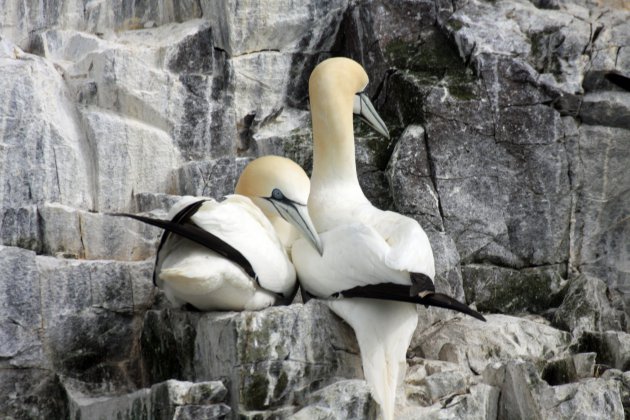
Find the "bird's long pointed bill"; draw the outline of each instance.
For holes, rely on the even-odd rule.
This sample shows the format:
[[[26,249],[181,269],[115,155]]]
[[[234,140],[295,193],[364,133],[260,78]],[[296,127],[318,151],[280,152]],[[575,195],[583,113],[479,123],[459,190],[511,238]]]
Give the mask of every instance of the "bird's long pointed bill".
[[[362,120],[372,127],[375,131],[389,139],[389,133],[385,124],[376,111],[373,105],[365,93],[360,93],[355,95],[353,109],[354,114],[359,116]]]
[[[419,303],[430,306],[434,306],[454,310],[463,313],[483,321],[487,320],[478,312],[472,309],[466,305],[451,297],[447,295],[440,293],[432,293],[420,299]]]
[[[320,239],[310,217],[306,205],[276,201],[274,203],[279,212],[284,219],[296,227],[309,242],[313,245],[321,256],[323,253],[323,247]]]

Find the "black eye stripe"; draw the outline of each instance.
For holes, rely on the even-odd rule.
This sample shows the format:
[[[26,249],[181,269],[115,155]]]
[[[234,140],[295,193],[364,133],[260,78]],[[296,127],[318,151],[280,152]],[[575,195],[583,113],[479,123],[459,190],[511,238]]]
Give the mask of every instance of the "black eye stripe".
[[[271,195],[268,197],[260,197],[263,198],[269,201],[275,200],[276,201],[282,203],[295,205],[306,206],[307,204],[296,201],[293,200],[285,196],[280,189],[276,188],[275,187],[272,191]]]

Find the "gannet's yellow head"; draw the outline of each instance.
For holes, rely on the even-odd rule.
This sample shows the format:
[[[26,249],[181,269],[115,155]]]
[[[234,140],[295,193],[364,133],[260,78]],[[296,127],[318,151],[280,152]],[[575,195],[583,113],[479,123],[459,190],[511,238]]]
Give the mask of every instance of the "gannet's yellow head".
[[[363,91],[367,85],[369,81],[368,75],[360,64],[353,60],[343,57],[334,57],[326,60],[317,65],[311,74],[309,81],[309,89],[315,89],[330,96],[339,94],[341,93],[352,98],[355,94]]]
[[[309,81],[309,94],[311,101],[311,110],[314,117],[321,117],[329,121],[333,116],[329,112],[339,112],[345,115],[351,111],[362,118],[365,122],[385,137],[389,138],[389,133],[384,123],[374,108],[367,95],[363,92],[369,81],[368,75],[360,64],[353,60],[342,57],[334,57],[326,60],[317,65],[311,74]]]
[[[252,200],[265,214],[270,219],[280,217],[297,228],[305,238],[309,240],[321,254],[322,246],[307,210],[307,205],[310,188],[310,182],[308,176],[300,166],[291,160],[283,157],[275,156],[263,156],[252,161],[244,169],[236,185],[235,193],[246,196]]]

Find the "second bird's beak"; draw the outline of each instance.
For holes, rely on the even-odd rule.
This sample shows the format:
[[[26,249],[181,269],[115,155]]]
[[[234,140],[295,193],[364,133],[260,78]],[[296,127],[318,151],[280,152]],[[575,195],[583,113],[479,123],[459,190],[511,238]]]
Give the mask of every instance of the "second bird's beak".
[[[270,200],[276,209],[283,218],[297,228],[306,239],[313,245],[320,255],[323,255],[323,246],[307,210],[307,206],[287,200],[278,200],[271,198]]]
[[[389,135],[387,127],[376,111],[368,97],[365,93],[359,93],[354,96],[353,113],[359,117],[376,131],[380,134],[389,139]]]

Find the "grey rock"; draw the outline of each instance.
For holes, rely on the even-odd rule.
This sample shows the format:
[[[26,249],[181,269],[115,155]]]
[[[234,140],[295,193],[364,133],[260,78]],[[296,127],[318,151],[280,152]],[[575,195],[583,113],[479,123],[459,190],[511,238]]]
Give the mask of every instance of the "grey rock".
[[[36,256],[34,252],[12,247],[0,247],[0,299],[2,310],[0,325],[0,334],[3,338],[0,346],[6,395],[12,396],[0,408],[7,415],[44,417],[64,415],[68,407],[58,379],[61,375],[86,381],[93,390],[114,389],[126,389],[138,376],[136,372],[138,361],[134,353],[134,342],[131,338],[138,334],[138,314],[150,306],[153,298],[150,277],[153,264],[139,263],[68,260]]]
[[[579,116],[585,124],[602,125],[630,129],[630,93],[626,92],[594,92],[584,96]]]
[[[585,419],[603,418],[612,419],[624,419],[624,410],[621,399],[619,383],[615,380],[595,379],[589,379],[576,384],[569,384],[546,388],[539,397],[539,402],[543,419],[566,419],[570,418]]]
[[[17,213],[19,208],[48,201],[52,201],[76,207],[91,208],[92,202],[89,173],[90,163],[88,144],[81,141],[81,129],[71,95],[62,76],[50,61],[23,52],[13,45],[14,56],[1,62],[4,86],[0,95],[1,112],[4,122],[0,130],[2,145],[0,152],[2,186],[1,201],[2,224],[9,215],[4,214],[11,209]],[[50,98],[55,98],[55,104],[51,103]]]
[[[132,418],[169,420],[174,419],[226,419],[231,409],[223,403],[225,399],[227,391],[224,385],[220,381],[195,383],[170,380],[128,394],[117,396],[93,398],[83,395],[81,383],[69,381],[65,384],[65,389],[69,397],[70,414],[72,418],[109,419],[114,418]]]
[[[469,132],[461,122],[441,122],[436,121],[427,126],[428,139],[436,175],[437,185],[446,232],[454,237],[463,261],[468,262],[493,262],[507,267],[520,268],[524,266],[554,264],[562,261],[568,251],[568,232],[563,223],[569,217],[571,205],[567,155],[563,145],[557,142],[550,145],[525,145],[498,143],[493,139],[483,135]],[[552,200],[556,204],[552,209],[546,204]]]
[[[529,362],[519,361],[511,361],[504,364],[498,363],[487,367],[483,374],[484,382],[499,387],[500,391],[498,419],[517,418],[560,419],[576,417],[586,419],[602,417],[607,418],[623,418],[623,411],[620,394],[620,387],[615,381],[600,379],[587,379],[580,382],[554,386],[550,386],[542,380],[533,364]]]
[[[455,243],[451,237],[444,233],[427,229],[426,232],[429,238],[434,255],[436,274],[434,280],[436,290],[442,293],[445,293],[461,301],[465,301],[464,291],[462,283],[462,274],[460,264],[460,257]],[[455,312],[438,308],[427,308],[428,312],[432,312],[438,316],[437,319],[445,319],[446,317],[455,316]],[[422,314],[423,309],[419,310]]]
[[[41,253],[69,258],[135,260],[142,260],[154,255],[158,236],[160,230],[125,218],[117,218],[107,215],[84,211],[57,203],[44,202],[39,206],[31,206],[14,209],[10,208],[5,211],[3,229],[3,241],[6,245],[17,246]]]
[[[607,331],[605,332],[585,332],[580,335],[572,346],[575,351],[582,352],[595,352],[597,355],[597,363],[602,364],[606,367],[619,369],[625,371],[630,369],[630,334],[625,333],[618,331]]]
[[[124,391],[140,379],[137,371],[139,363],[134,337],[138,337],[143,312],[153,303],[153,287],[151,281],[153,262],[126,262],[102,261],[65,260],[48,257],[37,257],[39,284],[38,289],[41,296],[42,330],[41,334],[46,350],[46,357],[60,374],[91,384],[95,390],[120,387]]]
[[[627,296],[628,288],[628,275],[626,263],[630,259],[626,240],[630,226],[628,222],[626,210],[630,202],[627,186],[630,181],[627,165],[630,151],[630,146],[627,141],[630,132],[624,129],[584,125],[580,128],[578,157],[582,165],[578,165],[576,176],[580,186],[577,196],[573,242],[573,264],[583,272],[605,280],[608,287],[613,290],[617,290]]]
[[[201,1],[203,13],[210,21],[211,25],[216,28],[218,33],[217,46],[225,50],[232,56],[238,56],[263,50],[288,52],[298,51],[311,52],[331,38],[332,34],[327,31],[336,27],[347,4],[347,0],[329,0],[324,3],[319,3],[316,8],[314,2],[305,2],[299,5],[280,0],[262,4],[245,4],[235,1],[216,2],[212,1]],[[272,16],[277,25],[269,25]],[[257,20],[251,17],[258,16]]]
[[[134,195],[135,201],[135,206],[134,210],[138,212],[145,212],[162,213],[166,218],[166,215],[171,208],[181,197],[181,196],[157,193],[138,193]]]
[[[532,363],[521,361],[511,361],[504,364],[498,363],[488,367],[483,374],[484,382],[495,385],[501,389],[501,395],[499,399],[498,419],[516,418],[561,419],[577,417],[586,419],[591,418],[623,418],[623,411],[620,394],[620,387],[616,381],[601,379],[587,379],[580,382],[554,386],[550,386],[541,379],[537,370]]]
[[[593,377],[595,370],[596,353],[581,353],[572,355],[549,361],[544,367],[541,376],[543,380],[552,386],[576,382],[582,379]]]
[[[572,356],[573,363],[576,373],[577,377],[580,379],[586,378],[592,376],[594,368],[596,353],[580,353]]]
[[[61,254],[67,257],[71,256],[77,258],[85,255],[84,243],[82,236],[81,212],[76,209],[56,203],[44,203],[38,210],[41,221],[42,230],[40,239],[43,243],[43,252],[49,255],[57,255]]]
[[[396,210],[407,215],[413,215],[425,227],[430,226],[439,231],[443,231],[443,225],[439,207],[439,199],[431,177],[431,169],[427,154],[424,129],[420,126],[410,125],[405,130],[397,142],[388,166],[388,175],[390,187]]]
[[[41,218],[36,205],[29,205],[16,208],[8,208],[4,210],[0,222],[2,243],[8,246],[13,246],[40,252],[42,247],[42,233]]]
[[[43,28],[58,27],[83,30],[99,34],[131,29],[139,29],[152,21],[159,25],[201,17],[201,10],[198,2],[187,0],[176,2],[165,0],[134,2],[126,1],[119,3],[107,0],[103,2],[83,4],[70,0],[63,0],[46,5],[38,4],[28,8],[23,8],[16,4],[8,5],[0,16],[4,35],[24,48],[28,45],[30,34]]]
[[[442,402],[450,396],[458,394],[466,394],[469,387],[473,381],[471,371],[454,363],[423,359],[416,359],[410,360],[410,365],[405,380],[405,392],[408,402],[412,402],[421,406],[430,406],[438,402]]]
[[[501,390],[498,407],[498,419],[516,418],[541,418],[540,412],[536,404],[535,398],[542,388],[547,386],[540,378],[534,366],[530,363],[517,360],[508,362],[506,364],[496,363],[487,367],[483,373],[484,382],[497,387]]]
[[[576,278],[569,280],[568,288],[563,301],[554,315],[554,324],[560,328],[572,331],[574,335],[578,336],[585,331],[625,330],[627,326],[626,315],[624,311],[616,308],[610,300],[606,284],[601,280],[586,273]]]
[[[95,180],[97,195],[95,199],[96,208],[105,211],[112,211],[129,209],[134,191],[167,191],[172,188],[173,182],[171,176],[179,161],[179,153],[174,147],[172,140],[168,134],[151,126],[142,123],[99,111],[84,111],[82,117],[87,129],[87,138],[93,149],[99,170]]]
[[[412,340],[411,349],[417,356],[456,363],[479,375],[488,364],[498,361],[514,359],[518,357],[527,358],[544,358],[549,359],[566,353],[570,342],[570,335],[542,323],[520,318],[503,315],[487,315],[487,322],[483,323],[469,317],[452,319],[429,326],[420,324]]]
[[[427,419],[475,419],[484,420],[497,418],[497,405],[499,397],[499,390],[495,387],[480,383],[471,386],[465,393],[454,393],[429,407],[411,406],[401,411],[397,418],[408,420],[420,418]]]
[[[356,149],[355,152],[359,183],[366,197],[374,206],[380,209],[388,210],[393,207],[392,199],[390,196],[389,180],[385,171],[389,156],[389,141],[373,132],[363,134],[357,133],[355,140]]]
[[[227,418],[231,411],[229,407],[225,404],[218,404],[210,406],[197,406],[191,405],[179,407],[176,407],[173,417],[174,420],[218,420]]]
[[[361,380],[342,380],[327,386],[315,392],[308,396],[305,404],[306,406],[288,418],[295,420],[326,420],[359,418],[364,419],[372,419],[377,417],[378,409],[377,405],[371,397],[369,388],[366,382]]]
[[[236,163],[233,158],[221,158],[208,161],[193,161],[185,164],[180,167],[177,173],[177,177],[180,191],[182,195],[187,195],[211,197],[219,199],[226,195],[233,193],[237,180]]]
[[[44,357],[44,348],[39,330],[43,321],[43,315],[41,311],[41,296],[39,282],[39,273],[35,253],[17,248],[0,246],[0,310],[0,335],[2,339],[0,346],[0,362],[3,368],[26,368],[33,367],[50,368],[49,364]]]
[[[315,300],[305,305],[298,304],[287,307],[276,307],[257,312],[199,314],[171,310],[149,312],[145,320],[142,342],[142,350],[145,368],[151,382],[172,378],[202,380],[229,378],[230,407],[239,412],[277,410],[293,405],[302,405],[308,393],[332,383],[334,378],[362,378],[362,373],[356,341],[349,327],[334,317],[325,305]]]
[[[556,306],[562,297],[566,281],[563,277],[566,269],[563,265],[529,268],[518,270],[482,264],[469,264],[462,267],[466,296],[468,300],[476,303],[478,310],[486,312],[519,314],[518,313],[541,313]]]
[[[80,230],[80,238],[83,250],[82,256],[87,259],[109,259],[127,261],[138,261],[153,257],[161,230],[126,218],[116,218],[108,215],[85,212],[79,212]],[[61,250],[65,252],[66,248],[45,237],[45,242],[50,249],[56,251]],[[52,232],[58,232],[61,227],[56,227]],[[51,217],[50,221],[58,220]]]
[[[68,399],[58,376],[47,369],[4,368],[0,369],[0,391],[3,397],[0,403],[0,411],[8,418],[53,418],[60,417],[69,418]]]
[[[310,124],[310,114],[308,111],[291,108],[284,108],[278,115],[262,124],[255,131],[252,135],[252,140],[249,147],[256,156],[269,155],[267,154],[285,156],[293,160],[303,167],[308,174],[312,169],[312,134]]]

